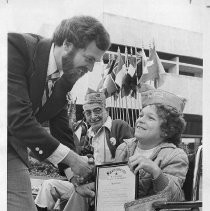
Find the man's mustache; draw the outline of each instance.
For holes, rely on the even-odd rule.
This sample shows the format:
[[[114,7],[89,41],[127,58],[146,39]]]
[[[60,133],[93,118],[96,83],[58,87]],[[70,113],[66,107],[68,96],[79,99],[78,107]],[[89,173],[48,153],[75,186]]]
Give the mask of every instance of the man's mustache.
[[[92,119],[91,118],[90,123],[94,123],[100,121],[102,118],[97,117],[97,118]]]

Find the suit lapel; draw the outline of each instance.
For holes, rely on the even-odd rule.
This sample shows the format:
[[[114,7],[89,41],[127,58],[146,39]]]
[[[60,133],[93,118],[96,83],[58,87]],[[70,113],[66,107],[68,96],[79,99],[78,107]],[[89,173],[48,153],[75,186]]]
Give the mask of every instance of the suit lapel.
[[[33,68],[32,75],[30,79],[30,94],[32,103],[33,111],[35,112],[38,107],[39,107],[41,103],[42,97],[44,90],[47,73],[47,72],[49,57],[50,50],[52,43],[53,42],[49,39],[43,39],[38,43],[37,47],[33,60],[31,68]]]
[[[71,87],[68,89],[69,88],[63,85],[65,84],[64,81],[65,80],[62,76],[61,78],[56,81],[58,82],[56,82],[52,93],[50,97],[36,115],[36,117],[39,122],[43,122],[54,116],[61,111],[64,106],[65,106],[67,102],[66,97],[67,92],[71,89],[73,85],[71,83]]]
[[[107,144],[111,153],[113,159],[115,157],[116,145],[111,143],[111,140],[109,140],[114,138],[115,139],[114,137],[111,137],[110,133],[112,133],[108,130],[109,129],[105,127],[106,138]],[[112,128],[111,129],[112,131]]]

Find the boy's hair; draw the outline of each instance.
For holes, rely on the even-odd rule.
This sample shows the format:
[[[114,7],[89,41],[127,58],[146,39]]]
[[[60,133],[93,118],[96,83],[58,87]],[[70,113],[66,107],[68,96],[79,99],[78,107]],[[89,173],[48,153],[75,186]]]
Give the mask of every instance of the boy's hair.
[[[164,142],[172,143],[176,145],[178,147],[181,141],[181,135],[183,132],[186,126],[186,122],[183,117],[183,114],[178,112],[177,111],[177,110],[169,106],[168,106],[161,104],[155,104],[156,108],[157,114],[162,120],[163,121],[160,127],[162,132],[162,137],[164,137]]]
[[[110,42],[110,38],[109,34],[104,27],[98,20],[93,17],[89,16],[76,16],[69,19],[66,19],[61,22],[57,27],[53,35],[53,41],[57,46],[61,46],[65,40],[72,43],[76,48],[86,48],[89,43],[93,41],[94,41],[96,42],[96,46],[101,50],[105,51],[109,48],[111,44]]]

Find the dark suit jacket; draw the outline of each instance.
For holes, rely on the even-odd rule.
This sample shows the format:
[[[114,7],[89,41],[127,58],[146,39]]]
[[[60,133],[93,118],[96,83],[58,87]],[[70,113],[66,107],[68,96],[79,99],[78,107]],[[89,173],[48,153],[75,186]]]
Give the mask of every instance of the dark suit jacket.
[[[62,77],[57,81],[58,85],[50,98],[42,108],[36,113],[37,109],[41,104],[46,78],[50,49],[53,42],[49,39],[45,39],[37,35],[26,35],[31,37],[27,42],[23,35],[24,34],[10,33],[8,36],[8,151],[19,156],[27,165],[28,160],[27,147],[31,149],[34,155],[40,160],[44,160],[53,153],[58,146],[60,142],[72,149],[75,150],[75,147],[73,139],[73,133],[68,124],[66,94],[73,86],[76,80],[65,81]],[[41,126],[41,123],[47,120],[49,120],[51,135]],[[59,85],[58,81],[63,81],[64,82]]]

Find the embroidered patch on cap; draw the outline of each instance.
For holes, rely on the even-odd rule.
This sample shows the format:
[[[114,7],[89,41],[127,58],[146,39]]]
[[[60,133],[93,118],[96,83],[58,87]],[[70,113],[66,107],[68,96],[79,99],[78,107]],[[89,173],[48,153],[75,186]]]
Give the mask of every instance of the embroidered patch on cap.
[[[89,104],[93,104],[97,103],[103,106],[105,106],[106,98],[104,93],[102,92],[97,92],[89,88],[88,89],[85,96],[85,101],[83,105],[83,108],[84,110],[87,109],[87,108]]]
[[[153,89],[155,90],[149,90],[141,93],[142,106],[144,107],[148,105],[155,104],[159,103],[162,104],[170,106],[174,108],[179,112],[183,112],[185,105],[186,99],[178,97],[178,96],[172,93],[163,90],[157,89]]]

